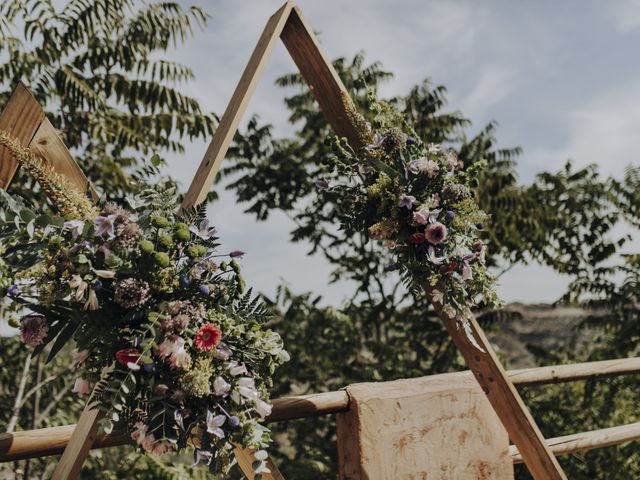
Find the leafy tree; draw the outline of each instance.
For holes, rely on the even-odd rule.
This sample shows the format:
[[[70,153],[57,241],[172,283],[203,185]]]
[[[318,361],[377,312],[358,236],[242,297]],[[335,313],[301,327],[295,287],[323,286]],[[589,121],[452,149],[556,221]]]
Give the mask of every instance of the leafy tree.
[[[63,3],[49,0],[8,0],[0,3],[0,104],[4,105],[17,82],[22,81],[32,90],[89,178],[107,198],[120,198],[130,188],[129,177],[135,174],[138,159],[155,151],[182,152],[182,140],[198,137],[209,138],[215,125],[215,115],[204,113],[196,100],[184,93],[183,86],[193,79],[193,72],[185,66],[167,59],[167,52],[185,42],[208,22],[208,15],[199,7],[184,8],[177,2],[122,0],[70,0]],[[2,338],[0,342],[2,365],[0,369],[0,431],[28,429],[75,423],[87,399],[71,393],[75,378],[69,352],[47,366],[38,358],[32,358],[18,338]],[[124,478],[132,474],[139,478],[184,478],[185,469],[173,469],[145,456],[131,454],[131,449],[115,449],[107,456],[92,457],[86,466],[94,478]],[[0,465],[0,477],[23,478],[48,478],[52,471],[53,461],[46,458]],[[12,186],[12,191],[36,200],[42,193],[30,178],[19,176]]]
[[[126,168],[136,165],[139,153],[148,154],[153,151],[183,152],[181,138],[210,137],[215,121],[214,115],[203,113],[197,101],[180,90],[178,86],[193,79],[193,71],[184,65],[165,59],[167,51],[183,43],[207,23],[208,15],[198,6],[186,10],[177,2],[122,0],[70,0],[58,9],[51,0],[16,0],[1,3],[0,9],[0,58],[4,58],[0,70],[0,103],[4,104],[18,80],[26,83],[45,107],[49,118],[61,133],[91,181],[108,195],[120,194],[128,188]],[[33,188],[28,179],[23,179],[26,194]]]
[[[445,332],[420,292],[407,291],[388,267],[394,259],[362,234],[349,235],[336,225],[336,207],[319,195],[315,183],[319,178],[337,185],[341,177],[329,167],[331,131],[300,76],[296,74],[283,77],[277,83],[283,87],[298,86],[300,92],[285,99],[292,121],[299,129],[289,138],[273,138],[270,127],[253,118],[231,152],[232,164],[222,172],[229,177],[228,186],[259,220],[265,220],[274,209],[284,211],[293,221],[291,240],[310,244],[309,252],[323,255],[334,267],[331,280],[349,280],[356,286],[340,310],[319,306],[319,297],[281,289],[273,304],[279,318],[278,327],[292,353],[292,361],[281,371],[277,394],[308,392],[338,388],[350,383],[420,376],[464,367]],[[473,137],[466,136],[470,123],[460,112],[446,112],[446,90],[427,81],[400,97],[389,99],[407,116],[423,139],[452,147],[467,166],[485,158],[490,167],[477,183],[478,198],[484,209],[493,215],[486,233],[491,253],[490,264],[506,270],[517,263],[540,262],[576,278],[611,260],[628,236],[616,235],[615,226],[621,216],[619,205],[638,196],[633,187],[616,194],[615,182],[600,178],[594,165],[576,171],[569,162],[560,172],[540,174],[531,185],[519,184],[515,169],[519,148],[496,149],[496,124],[489,124]],[[299,478],[334,478],[336,464],[333,426],[324,418],[281,427],[284,474]],[[362,114],[368,88],[376,88],[391,76],[377,63],[366,65],[361,53],[350,62],[342,58],[333,63]],[[483,312],[479,320],[487,327],[515,316],[507,312]],[[550,417],[545,416],[546,403],[532,404],[546,426]],[[580,432],[584,415],[565,422]],[[563,360],[578,358],[586,352],[575,352]],[[596,403],[601,406],[608,405],[600,395]],[[559,400],[552,390],[547,398]],[[616,405],[611,411],[621,413]],[[576,467],[575,473],[587,471]]]

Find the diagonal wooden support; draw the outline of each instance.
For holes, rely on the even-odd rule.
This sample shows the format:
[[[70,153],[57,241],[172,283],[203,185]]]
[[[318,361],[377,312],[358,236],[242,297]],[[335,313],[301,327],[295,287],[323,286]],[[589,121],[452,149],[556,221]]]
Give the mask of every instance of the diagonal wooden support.
[[[65,176],[83,192],[90,191],[95,201],[99,197],[90,185],[86,177],[78,165],[46,116],[42,108],[30,92],[23,84],[19,83],[15,89],[9,101],[0,115],[0,129],[10,132],[24,145],[29,147],[36,153],[57,172]],[[18,169],[18,163],[5,148],[0,146],[0,188],[7,190]]]
[[[347,91],[332,65],[324,55],[314,34],[304,20],[298,7],[293,7],[290,0],[270,19],[237,87],[185,199],[183,206],[194,206],[203,201],[212,185],[256,85],[265,63],[271,53],[275,37],[280,32],[281,38],[309,86],[329,123],[339,136],[346,137],[354,148],[361,148],[357,126],[350,122],[345,98],[348,99]],[[524,403],[502,367],[479,325],[475,321],[471,321],[472,334],[483,351],[478,350],[459,327],[455,320],[448,317],[442,312],[441,305],[434,301],[429,288],[425,289],[438,314],[468,365],[471,369],[515,445],[523,455],[526,465],[536,480],[567,480],[557,460],[544,442],[544,438]]]

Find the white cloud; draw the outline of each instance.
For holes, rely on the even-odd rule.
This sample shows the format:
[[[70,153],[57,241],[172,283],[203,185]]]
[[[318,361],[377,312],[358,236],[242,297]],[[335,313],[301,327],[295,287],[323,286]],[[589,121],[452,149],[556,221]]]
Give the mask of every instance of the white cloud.
[[[636,29],[640,26],[640,0],[616,0],[618,1],[610,2],[612,15],[615,27],[621,32],[626,33]]]
[[[577,167],[593,163],[599,164],[603,174],[619,176],[624,172],[624,168],[630,164],[638,164],[640,157],[640,139],[637,134],[640,123],[640,86],[633,84],[626,86],[614,88],[588,101],[565,116],[563,122],[567,131],[563,145],[554,149],[539,148],[531,151],[527,156],[528,160],[536,164],[541,168],[562,167],[559,163],[570,158]]]
[[[516,76],[513,70],[504,66],[498,65],[491,65],[482,70],[472,90],[467,94],[457,101],[465,115],[471,118],[476,118],[484,116],[494,106],[504,99],[514,90],[516,83]]]

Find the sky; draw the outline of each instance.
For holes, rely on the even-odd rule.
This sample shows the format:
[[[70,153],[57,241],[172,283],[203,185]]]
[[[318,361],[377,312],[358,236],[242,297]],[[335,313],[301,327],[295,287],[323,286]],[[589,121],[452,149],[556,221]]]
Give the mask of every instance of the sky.
[[[523,2],[504,1],[370,0],[298,0],[304,16],[317,33],[328,58],[351,57],[360,51],[366,52],[368,61],[379,61],[396,76],[381,89],[381,95],[403,94],[427,77],[448,88],[449,110],[459,110],[473,122],[475,132],[491,121],[497,122],[500,147],[521,146],[524,150],[517,168],[522,182],[530,182],[538,172],[558,170],[570,158],[577,167],[597,162],[603,173],[621,176],[625,166],[639,161],[636,153],[640,145],[640,66],[637,49],[640,39],[640,0],[620,0],[609,2],[578,0]],[[258,223],[243,211],[247,205],[238,204],[232,194],[217,187],[223,199],[211,207],[210,215],[217,226],[225,249],[247,251],[243,267],[248,283],[270,295],[283,280],[296,292],[312,291],[324,296],[326,303],[339,304],[349,286],[344,284],[327,285],[331,268],[321,257],[307,257],[307,245],[289,243],[290,220],[276,212],[268,222]],[[212,0],[203,4],[212,17],[208,27],[169,56],[194,69],[196,80],[184,88],[201,102],[204,109],[222,114],[267,19],[282,4],[282,0]],[[277,136],[291,133],[283,100],[288,92],[274,85],[275,79],[296,69],[282,44],[278,44],[251,101],[245,119],[254,114],[274,125]],[[499,293],[507,302],[552,302],[562,294],[569,280],[538,264],[515,267],[500,278]],[[189,143],[185,155],[169,157],[169,171],[187,187],[205,151],[208,141]]]
[[[458,110],[473,121],[473,132],[492,121],[498,122],[499,147],[522,146],[518,169],[521,181],[530,182],[540,171],[555,171],[570,157],[578,167],[596,162],[604,173],[620,176],[626,165],[638,162],[640,114],[640,65],[637,47],[640,43],[640,0],[565,0],[561,1],[459,0],[297,0],[308,23],[316,30],[328,58],[351,57],[363,50],[369,62],[379,61],[396,76],[382,87],[382,96],[403,94],[427,77],[448,88],[449,110]],[[220,233],[223,249],[247,251],[242,267],[248,284],[270,295],[283,280],[297,293],[312,291],[323,296],[326,304],[339,305],[351,287],[347,284],[328,284],[331,267],[319,256],[307,256],[308,245],[289,243],[290,220],[276,211],[268,222],[258,224],[230,194],[217,187],[222,197],[208,212]],[[168,53],[167,57],[192,67],[197,79],[182,88],[200,101],[204,110],[222,114],[269,16],[279,8],[284,0],[199,0],[212,16],[206,31],[198,32],[186,45]],[[273,85],[277,77],[296,70],[284,47],[279,42],[251,101],[245,119],[255,114],[274,125],[276,135],[288,135],[292,130],[283,101],[288,92]],[[563,293],[568,280],[541,266],[531,265],[515,267],[500,278],[499,294],[506,302],[553,302]],[[188,144],[186,154],[168,157],[168,171],[187,188],[209,142],[203,140]],[[194,1],[180,0],[185,7]]]

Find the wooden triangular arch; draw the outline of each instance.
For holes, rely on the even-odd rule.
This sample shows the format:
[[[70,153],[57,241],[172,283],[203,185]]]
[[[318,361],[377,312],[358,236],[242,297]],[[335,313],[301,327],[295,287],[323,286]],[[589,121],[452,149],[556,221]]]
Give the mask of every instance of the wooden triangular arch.
[[[289,1],[269,19],[184,199],[183,207],[193,207],[204,201],[211,187],[263,70],[278,39],[282,40],[309,86],[328,121],[338,136],[347,138],[353,147],[360,147],[358,129],[350,120],[348,113],[348,93],[332,65],[324,55],[315,36],[304,20],[299,8]],[[566,478],[556,459],[547,446],[539,429],[498,359],[477,322],[471,321],[472,334],[482,350],[473,345],[454,319],[447,316],[442,310],[443,305],[433,300],[430,288],[425,285],[425,290],[447,330],[479,383],[533,476],[539,480],[561,480]],[[46,118],[42,109],[25,88],[19,84],[0,118],[0,129],[8,130],[39,154],[58,172],[67,176],[83,190],[91,189],[86,178]],[[99,417],[98,411],[86,408],[53,476],[57,480],[76,478],[95,438]],[[8,187],[17,169],[17,164],[7,151],[0,147],[0,189]],[[236,457],[247,478],[253,478],[251,466],[252,454],[237,448]],[[262,477],[266,480],[283,478],[272,463],[273,473]]]

